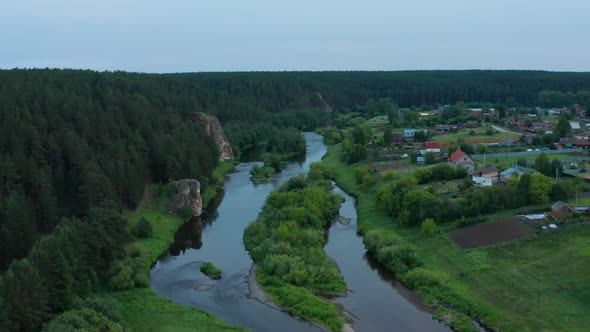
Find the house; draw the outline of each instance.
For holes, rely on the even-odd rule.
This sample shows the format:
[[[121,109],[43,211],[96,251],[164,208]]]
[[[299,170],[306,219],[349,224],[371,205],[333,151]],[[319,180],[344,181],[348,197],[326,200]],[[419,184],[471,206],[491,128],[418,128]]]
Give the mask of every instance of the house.
[[[439,153],[441,152],[441,148],[439,143],[437,142],[425,142],[424,145],[425,151],[426,153],[430,152],[435,153]]]
[[[467,154],[463,151],[459,149],[459,150],[455,151],[449,158],[448,161],[450,165],[464,168],[468,171],[472,171],[475,169],[476,165],[475,161]]]
[[[514,176],[521,176],[524,174],[539,174],[536,170],[521,166],[516,165],[509,168],[505,170],[499,174],[499,180],[500,182],[504,182],[508,180]]]
[[[530,134],[524,134],[521,139],[523,142],[524,143],[528,145],[532,145],[534,142],[535,137],[536,139],[536,135]]]
[[[547,133],[548,132],[552,132],[553,128],[553,124],[544,122],[536,122],[538,123],[533,123],[528,129],[529,132],[535,133],[539,131],[543,131]]]
[[[579,140],[574,140],[572,144],[574,147],[579,148],[587,149],[590,148],[590,141],[582,139],[577,139]]]
[[[573,106],[574,112],[575,110],[576,117],[581,118],[585,118],[586,116],[586,110],[579,104],[574,104]]]
[[[580,124],[579,122],[570,121],[570,125],[572,130],[579,130],[581,129]]]
[[[482,117],[482,109],[480,108],[470,108],[469,111],[470,111],[469,115],[472,116],[478,117]]]
[[[417,132],[421,131],[425,134],[429,133],[427,129],[404,129],[404,137],[407,138],[413,139],[416,133]]]
[[[551,207],[551,214],[555,219],[572,218],[576,212],[576,210],[571,207],[564,202],[562,201],[556,201]]]
[[[491,186],[494,184],[499,182],[499,173],[497,169],[493,167],[486,167],[486,168],[479,170],[474,171],[470,173],[473,182],[482,186]]]
[[[438,124],[434,126],[434,130],[436,134],[444,134],[453,132],[457,130],[459,126],[455,125],[444,125]]]
[[[560,138],[559,141],[559,145],[560,145],[565,148],[571,148],[573,145],[574,139],[569,137],[567,138]]]
[[[400,143],[405,142],[404,136],[400,135],[392,135],[390,139],[390,142],[393,143]]]
[[[567,112],[568,111],[566,107],[561,107],[563,108],[553,108],[549,110],[549,114],[560,115],[564,116]]]
[[[524,126],[525,124],[525,120],[521,115],[517,114],[512,118],[510,120],[510,125],[515,126]]]

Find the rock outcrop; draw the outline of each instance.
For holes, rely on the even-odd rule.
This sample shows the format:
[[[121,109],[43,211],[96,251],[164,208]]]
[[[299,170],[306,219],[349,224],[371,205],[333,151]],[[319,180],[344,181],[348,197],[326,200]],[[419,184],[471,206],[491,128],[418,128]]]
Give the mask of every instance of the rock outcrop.
[[[200,184],[198,180],[192,179],[184,179],[174,182],[176,193],[172,199],[170,210],[179,215],[183,215],[188,208],[194,217],[200,216],[202,212],[202,200],[200,190]]]
[[[316,92],[315,94],[319,99],[322,105],[322,110],[326,113],[332,113],[333,109],[332,108],[325,100],[320,92]]]
[[[204,124],[205,130],[208,136],[212,137],[219,150],[219,161],[233,160],[234,158],[233,151],[229,142],[225,135],[223,128],[221,124],[217,118],[208,114],[202,113],[197,113],[198,117]]]

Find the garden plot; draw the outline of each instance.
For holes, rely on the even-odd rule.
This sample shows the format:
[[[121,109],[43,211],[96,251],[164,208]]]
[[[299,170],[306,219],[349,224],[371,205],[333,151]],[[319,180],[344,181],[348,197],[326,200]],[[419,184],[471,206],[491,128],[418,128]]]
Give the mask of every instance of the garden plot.
[[[508,242],[529,236],[535,233],[534,228],[524,220],[518,217],[511,217],[506,219],[490,222],[475,225],[455,230],[450,232],[449,236],[457,245],[463,249],[470,249],[495,245],[501,243]]]

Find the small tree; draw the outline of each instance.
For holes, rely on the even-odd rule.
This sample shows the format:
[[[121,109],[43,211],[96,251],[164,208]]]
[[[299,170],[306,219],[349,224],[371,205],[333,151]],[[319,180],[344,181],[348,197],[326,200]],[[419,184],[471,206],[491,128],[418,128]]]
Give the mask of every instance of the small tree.
[[[422,222],[421,227],[421,232],[424,234],[428,236],[432,236],[433,235],[438,231],[438,227],[435,222],[432,218],[427,218]]]
[[[140,238],[148,238],[152,236],[152,227],[150,223],[144,218],[146,217],[141,217],[138,221],[134,226],[132,230],[132,234],[137,237]]]
[[[437,162],[437,158],[435,154],[432,152],[427,152],[425,155],[425,163],[429,165]]]

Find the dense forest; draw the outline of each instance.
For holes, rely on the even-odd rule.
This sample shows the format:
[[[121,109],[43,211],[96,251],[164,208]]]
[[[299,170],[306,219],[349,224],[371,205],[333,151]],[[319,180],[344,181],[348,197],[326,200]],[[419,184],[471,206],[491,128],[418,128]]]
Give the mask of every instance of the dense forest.
[[[124,243],[132,237],[126,230],[127,223],[121,216],[121,211],[135,208],[141,199],[146,184],[152,182],[162,183],[181,178],[197,178],[205,190],[218,160],[217,148],[204,131],[196,112],[203,112],[216,116],[222,123],[236,155],[243,158],[262,153],[290,154],[301,151],[301,141],[296,139],[299,130],[312,130],[332,120],[333,113],[366,104],[369,99],[388,98],[403,107],[479,101],[506,105],[587,102],[590,89],[590,73],[555,73],[535,71],[476,71],[235,73],[149,74],[48,69],[44,70],[0,70],[0,271],[0,330],[17,331],[34,331],[64,310],[78,308],[78,314],[90,319],[107,319],[109,314],[89,304],[80,309],[80,302],[101,287],[120,287],[116,280],[125,280],[125,287],[145,283],[145,277],[134,272],[123,249]]]

